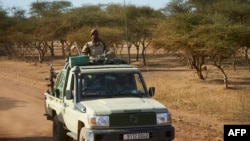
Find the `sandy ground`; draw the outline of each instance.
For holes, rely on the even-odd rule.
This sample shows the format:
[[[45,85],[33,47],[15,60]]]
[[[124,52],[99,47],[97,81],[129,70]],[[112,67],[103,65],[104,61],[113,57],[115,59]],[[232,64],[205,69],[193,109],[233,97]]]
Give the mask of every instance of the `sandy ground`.
[[[44,115],[43,93],[46,88],[44,79],[39,76],[46,76],[48,73],[49,66],[44,64],[44,65],[33,66],[27,63],[23,63],[0,61],[0,141],[52,141],[52,122],[47,120]],[[223,126],[219,125],[219,122],[211,123],[208,122],[207,126],[200,127],[198,123],[205,123],[212,120],[205,117],[199,117],[198,119],[196,115],[193,116],[187,113],[181,113],[178,111],[172,111],[173,119],[173,123],[176,129],[176,136],[175,141],[204,141],[213,140],[222,141],[222,136],[217,134],[215,128],[223,128]],[[179,117],[185,115],[186,117],[185,121],[179,119]],[[32,73],[34,69],[36,69],[35,73]],[[195,122],[188,122],[190,121],[197,121]]]
[[[1,78],[0,85],[0,122],[0,140],[3,141],[49,141],[51,140],[51,122],[47,121],[44,115],[43,97],[39,89],[29,87],[29,86],[22,83],[18,83],[11,81],[7,79]]]

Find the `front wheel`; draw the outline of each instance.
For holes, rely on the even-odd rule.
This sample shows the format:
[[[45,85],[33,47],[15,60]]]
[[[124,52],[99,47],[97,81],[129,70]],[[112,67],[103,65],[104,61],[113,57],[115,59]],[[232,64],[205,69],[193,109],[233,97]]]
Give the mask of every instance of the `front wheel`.
[[[58,120],[57,116],[54,116],[53,121],[53,141],[65,141],[67,136],[66,134],[66,130],[64,129],[63,124],[59,121]]]
[[[80,141],[85,141],[86,133],[86,131],[84,127],[82,127],[80,131],[79,140]]]

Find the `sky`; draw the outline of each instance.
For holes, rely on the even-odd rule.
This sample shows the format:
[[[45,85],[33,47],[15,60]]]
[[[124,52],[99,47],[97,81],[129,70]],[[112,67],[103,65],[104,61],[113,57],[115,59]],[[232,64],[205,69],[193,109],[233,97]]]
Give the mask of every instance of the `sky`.
[[[125,1],[126,6],[127,5],[132,4],[138,6],[148,6],[156,10],[157,10],[166,6],[171,0],[66,0],[69,1],[72,3],[73,7],[78,7],[89,4],[93,5],[100,4],[108,4],[112,3],[115,4],[119,4],[123,5]],[[38,1],[57,1],[55,0],[0,0],[0,7],[4,8],[2,9],[10,8],[14,6],[25,10],[29,10],[31,3]]]

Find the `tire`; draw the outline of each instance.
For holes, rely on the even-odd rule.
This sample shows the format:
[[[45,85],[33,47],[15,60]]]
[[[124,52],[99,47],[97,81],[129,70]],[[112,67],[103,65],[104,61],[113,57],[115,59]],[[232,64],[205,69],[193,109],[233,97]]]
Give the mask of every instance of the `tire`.
[[[80,131],[79,140],[80,141],[85,141],[86,139],[85,140],[86,135],[86,131],[84,127],[82,127]]]
[[[54,116],[53,121],[53,141],[65,141],[67,138],[66,131],[63,126],[63,124],[59,121],[58,120],[57,116]]]

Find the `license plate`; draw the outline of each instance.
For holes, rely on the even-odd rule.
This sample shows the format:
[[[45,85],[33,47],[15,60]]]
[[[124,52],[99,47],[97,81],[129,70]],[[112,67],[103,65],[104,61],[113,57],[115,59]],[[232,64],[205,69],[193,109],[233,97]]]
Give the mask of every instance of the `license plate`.
[[[149,133],[137,133],[135,134],[125,134],[123,135],[123,139],[126,140],[140,139],[148,139],[149,137]]]

